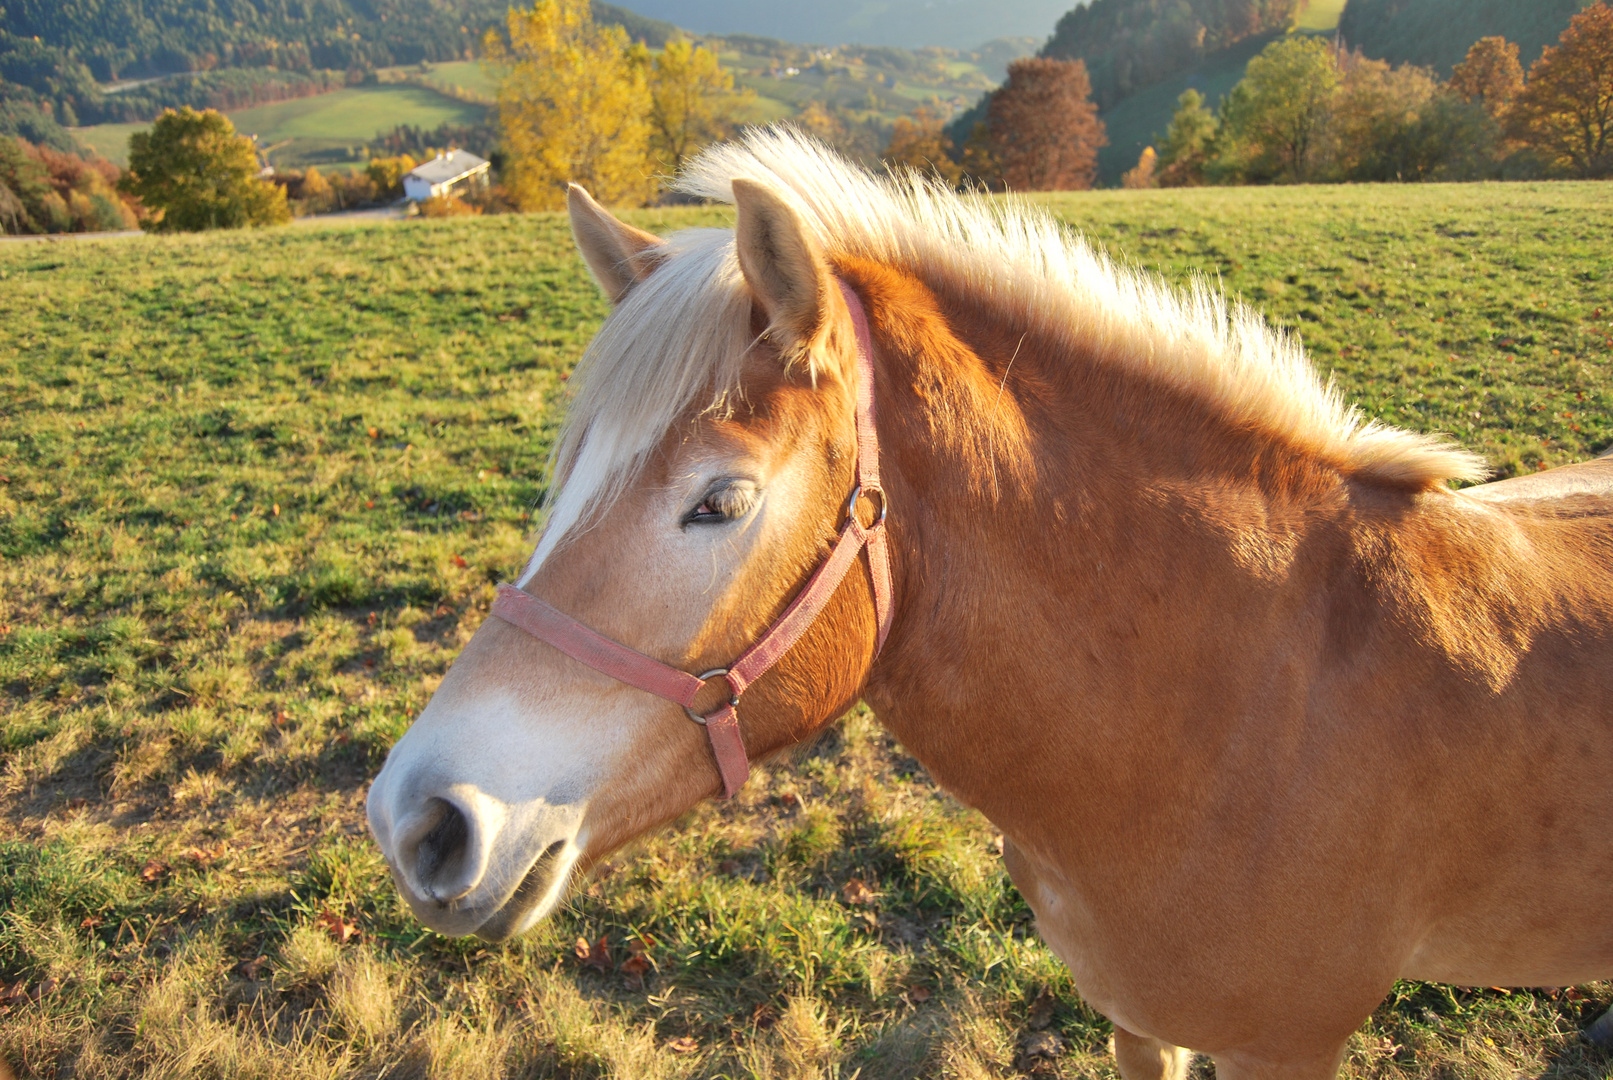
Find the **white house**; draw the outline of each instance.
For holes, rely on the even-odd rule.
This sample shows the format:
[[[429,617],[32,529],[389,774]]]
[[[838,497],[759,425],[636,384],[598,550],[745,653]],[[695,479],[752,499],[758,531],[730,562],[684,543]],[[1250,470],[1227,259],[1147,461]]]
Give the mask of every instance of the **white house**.
[[[488,184],[490,165],[488,161],[463,150],[452,150],[418,166],[401,178],[406,199],[418,202],[437,196],[453,194]]]

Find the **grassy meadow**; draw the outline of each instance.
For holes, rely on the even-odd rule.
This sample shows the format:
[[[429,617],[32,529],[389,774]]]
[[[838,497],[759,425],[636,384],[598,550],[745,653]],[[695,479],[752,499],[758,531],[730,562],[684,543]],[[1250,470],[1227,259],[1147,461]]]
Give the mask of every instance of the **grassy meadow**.
[[[428,86],[393,82],[349,87],[327,93],[227,112],[238,132],[257,135],[270,161],[278,167],[362,165],[359,150],[371,140],[404,123],[432,130],[445,122],[468,126],[482,121],[487,107],[459,100]],[[101,155],[123,167],[127,165],[129,135],[150,128],[148,123],[94,125],[73,129],[74,136]],[[443,88],[466,81],[460,67],[479,68],[480,64],[439,65],[456,69],[444,77]]]
[[[706,804],[605,867],[560,915],[521,940],[500,946],[440,938],[411,921],[362,822],[364,787],[527,551],[568,372],[606,311],[574,254],[563,217],[534,215],[186,236],[0,244],[0,1058],[20,1077],[625,1077],[1113,1077],[1106,1023],[1081,1003],[1002,871],[991,825],[948,800],[863,709],[795,758],[765,764],[734,804]],[[1047,196],[1048,205],[1125,260],[1177,279],[1208,273],[1299,334],[1351,398],[1387,422],[1453,433],[1510,475],[1586,457],[1613,441],[1613,186],[1560,184],[1199,190]],[[1349,1078],[1605,1078],[1613,1059],[1579,1041],[1578,1028],[1613,1003],[1613,984],[1513,992],[1403,983],[1351,1043]],[[726,210],[690,208],[628,215],[650,230],[726,221]]]

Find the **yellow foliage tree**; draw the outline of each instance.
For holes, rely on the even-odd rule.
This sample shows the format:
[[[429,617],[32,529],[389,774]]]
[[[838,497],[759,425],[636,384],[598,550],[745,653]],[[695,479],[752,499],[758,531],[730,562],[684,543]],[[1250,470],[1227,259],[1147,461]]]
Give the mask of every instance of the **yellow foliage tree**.
[[[510,9],[505,23],[508,40],[491,31],[485,40],[487,58],[500,72],[498,106],[504,145],[509,157],[505,183],[518,207],[525,210],[563,208],[567,182],[576,181],[605,203],[640,204],[652,198],[656,186],[649,163],[650,131],[649,51],[631,43],[622,28],[596,26],[588,0],[542,0],[529,10]]]
[[[667,42],[661,54],[654,59],[650,80],[650,106],[651,150],[661,167],[675,173],[686,160],[705,145],[728,137],[733,131],[735,114],[749,105],[756,95],[751,90],[736,91],[732,74],[721,67],[716,53],[677,37]]]
[[[420,164],[411,156],[406,154],[393,157],[371,159],[366,167],[366,175],[375,188],[376,197],[385,199],[399,197],[402,193],[402,181],[404,176]]]
[[[945,132],[944,119],[938,111],[928,106],[922,106],[909,116],[899,117],[894,124],[891,137],[883,156],[888,165],[904,166],[923,172],[930,172],[952,185],[959,184],[963,168],[951,158],[953,143]]]
[[[1159,186],[1157,171],[1158,156],[1153,146],[1146,146],[1140,155],[1137,165],[1122,176],[1122,188],[1137,190],[1155,188]]]

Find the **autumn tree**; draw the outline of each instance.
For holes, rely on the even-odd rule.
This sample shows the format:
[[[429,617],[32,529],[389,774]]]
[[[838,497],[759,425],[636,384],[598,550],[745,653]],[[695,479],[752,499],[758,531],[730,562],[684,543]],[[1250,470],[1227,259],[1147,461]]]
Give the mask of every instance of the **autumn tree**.
[[[1141,152],[1137,165],[1122,175],[1122,188],[1130,190],[1152,189],[1159,186],[1157,171],[1158,156],[1153,146],[1148,146]]]
[[[1454,68],[1448,87],[1465,101],[1480,105],[1492,118],[1501,119],[1524,84],[1523,71],[1519,62],[1519,46],[1497,35],[1480,39],[1471,46],[1464,60]]]
[[[1447,90],[1429,69],[1406,63],[1398,67],[1356,55],[1341,58],[1341,83],[1333,98],[1327,136],[1327,161],[1318,163],[1316,173],[1330,179],[1369,182],[1420,181],[1438,179],[1470,179],[1494,174],[1500,158],[1496,152],[1499,129],[1480,104],[1468,102]]]
[[[1234,163],[1246,179],[1303,182],[1311,178],[1340,74],[1332,45],[1321,39],[1307,36],[1293,36],[1273,42],[1249,62],[1244,77],[1223,104],[1222,117],[1230,141],[1226,152],[1235,155]]]
[[[1159,185],[1169,187],[1198,186],[1205,182],[1205,167],[1220,125],[1214,113],[1205,106],[1205,100],[1198,90],[1189,88],[1179,96],[1176,109],[1159,154]]]
[[[1531,67],[1526,84],[1518,94],[1508,115],[1510,133],[1530,146],[1550,164],[1584,177],[1613,176],[1613,7],[1601,0],[1575,15],[1555,47],[1547,47]]]
[[[944,128],[944,119],[938,111],[928,106],[922,106],[911,114],[897,119],[883,156],[887,165],[907,168],[935,175],[952,186],[961,180],[962,167],[952,159],[953,143]]]
[[[1091,98],[1091,85],[1084,62],[1042,58],[1022,58],[1009,64],[1007,82],[993,95],[988,108],[987,123],[1003,181],[1009,188],[1024,191],[1085,189],[1091,186],[1095,175],[1098,149],[1108,144],[1105,129]]]
[[[491,31],[484,40],[487,59],[499,71],[498,112],[508,161],[504,183],[521,209],[559,209],[564,205],[567,182],[581,183],[603,202],[636,204],[648,201],[656,189],[650,165],[651,103],[648,74],[652,63],[647,50],[630,42],[624,29],[595,25],[589,0],[542,0],[529,10],[510,9],[503,36]]]
[[[161,112],[150,130],[130,136],[129,169],[119,182],[119,190],[137,198],[150,213],[140,224],[149,231],[172,232],[278,224],[291,220],[284,189],[262,179],[257,154],[249,138],[237,135],[231,121],[215,110],[196,111],[188,107]]]
[[[717,54],[679,37],[668,41],[661,54],[654,59],[649,79],[650,101],[650,149],[662,168],[675,173],[691,155],[711,143],[731,136],[737,115],[755,99],[753,90],[736,91],[732,74],[720,66]]]

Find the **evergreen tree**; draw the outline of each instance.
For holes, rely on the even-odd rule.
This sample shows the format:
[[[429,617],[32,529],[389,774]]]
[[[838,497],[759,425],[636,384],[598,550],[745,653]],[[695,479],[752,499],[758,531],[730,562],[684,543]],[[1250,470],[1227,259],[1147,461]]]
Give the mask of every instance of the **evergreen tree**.
[[[1168,187],[1195,186],[1205,183],[1205,167],[1219,127],[1217,117],[1205,105],[1205,98],[1196,89],[1188,89],[1179,96],[1176,111],[1166,134],[1159,157],[1159,184]]]

